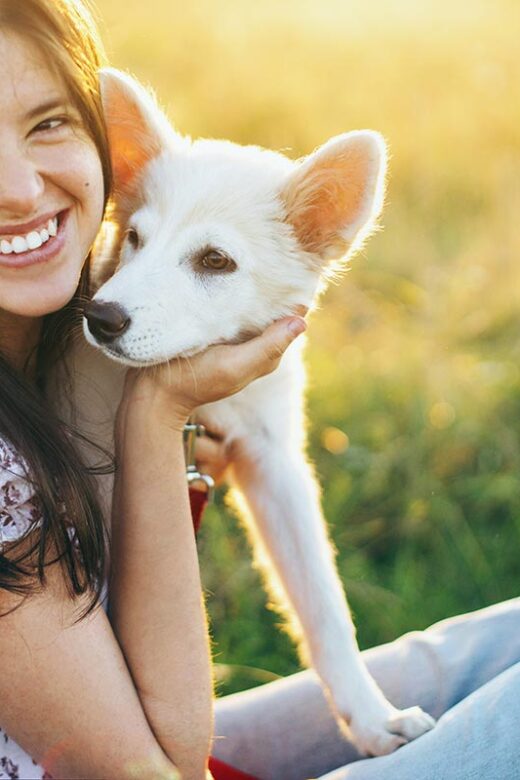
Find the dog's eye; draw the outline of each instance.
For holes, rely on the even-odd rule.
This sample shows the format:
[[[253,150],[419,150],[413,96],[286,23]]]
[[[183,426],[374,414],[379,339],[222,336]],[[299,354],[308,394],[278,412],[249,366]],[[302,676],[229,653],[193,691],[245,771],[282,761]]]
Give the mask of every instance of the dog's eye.
[[[138,233],[135,228],[127,228],[125,235],[125,239],[134,250],[138,249],[140,245],[140,238]]]
[[[209,250],[201,257],[200,262],[203,268],[213,271],[228,272],[236,270],[236,264],[230,257],[220,250]]]

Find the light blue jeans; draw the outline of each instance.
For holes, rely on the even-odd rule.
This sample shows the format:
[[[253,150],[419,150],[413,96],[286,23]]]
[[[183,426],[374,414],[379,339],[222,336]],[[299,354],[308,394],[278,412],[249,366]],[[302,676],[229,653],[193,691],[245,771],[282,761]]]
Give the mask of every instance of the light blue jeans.
[[[392,703],[401,708],[418,704],[438,720],[435,729],[390,755],[361,760],[352,745],[339,733],[313,672],[303,672],[267,685],[218,700],[216,708],[216,735],[213,752],[216,757],[263,780],[411,780],[520,780],[520,599],[513,600],[472,613],[443,621],[423,632],[413,632],[389,644],[367,651],[363,655],[369,669]]]

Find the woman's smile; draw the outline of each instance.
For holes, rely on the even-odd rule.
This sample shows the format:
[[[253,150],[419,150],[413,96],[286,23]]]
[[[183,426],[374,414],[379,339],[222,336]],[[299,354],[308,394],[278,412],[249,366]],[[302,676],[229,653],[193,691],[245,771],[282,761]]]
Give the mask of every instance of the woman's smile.
[[[6,231],[0,227],[0,266],[8,268],[22,268],[41,263],[49,262],[57,257],[66,244],[66,237],[69,209],[58,211],[54,211],[52,216],[34,220],[30,223],[12,228]]]

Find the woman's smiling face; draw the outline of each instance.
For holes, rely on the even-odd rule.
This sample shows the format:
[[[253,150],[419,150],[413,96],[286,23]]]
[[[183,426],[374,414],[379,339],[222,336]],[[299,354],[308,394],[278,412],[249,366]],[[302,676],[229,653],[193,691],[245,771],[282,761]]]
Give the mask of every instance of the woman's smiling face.
[[[85,259],[99,229],[104,207],[104,184],[101,164],[96,146],[85,130],[79,113],[72,103],[64,83],[48,66],[36,46],[15,35],[0,33],[0,60],[3,64],[0,82],[0,321],[20,318],[38,318],[61,308],[74,296]]]

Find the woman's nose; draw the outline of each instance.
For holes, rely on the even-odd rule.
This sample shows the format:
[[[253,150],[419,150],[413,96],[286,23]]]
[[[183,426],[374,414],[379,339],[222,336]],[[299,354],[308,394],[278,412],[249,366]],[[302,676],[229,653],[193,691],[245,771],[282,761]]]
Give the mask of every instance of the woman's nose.
[[[3,221],[7,221],[11,217],[37,213],[39,206],[39,201],[45,189],[44,179],[34,162],[23,151],[12,146],[8,148],[0,146],[0,215],[4,215]]]

